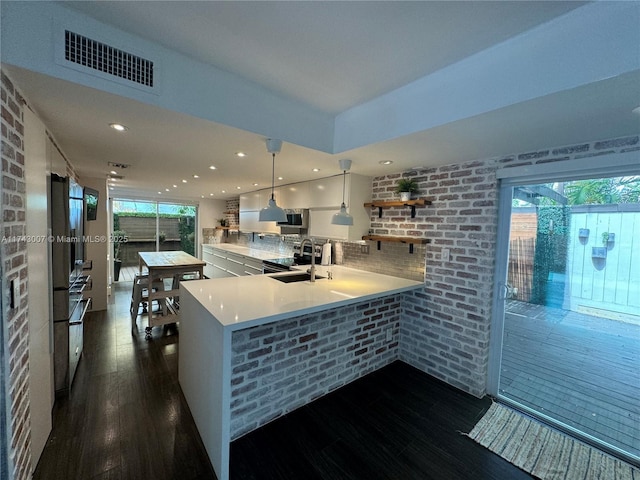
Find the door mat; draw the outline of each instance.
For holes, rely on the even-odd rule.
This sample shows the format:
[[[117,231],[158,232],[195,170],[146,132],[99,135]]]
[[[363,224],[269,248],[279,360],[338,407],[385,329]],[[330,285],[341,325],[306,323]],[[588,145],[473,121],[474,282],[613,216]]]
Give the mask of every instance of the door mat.
[[[542,424],[498,403],[493,403],[487,412],[468,435],[472,439],[516,466],[536,477],[545,480],[585,480],[590,479],[640,480],[640,469],[633,466]]]

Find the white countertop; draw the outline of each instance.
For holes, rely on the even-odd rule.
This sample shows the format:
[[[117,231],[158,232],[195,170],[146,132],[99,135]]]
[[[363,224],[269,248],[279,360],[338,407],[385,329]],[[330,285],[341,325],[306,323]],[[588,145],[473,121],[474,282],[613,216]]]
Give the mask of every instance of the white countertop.
[[[217,244],[202,244],[202,248],[209,247],[226,251],[232,253],[243,255],[261,260],[269,260],[287,258],[292,258],[293,254],[288,255],[270,252],[253,248],[233,244],[223,243]]]
[[[181,283],[181,287],[191,293],[200,304],[223,326],[232,330],[238,330],[295,316],[320,311],[419,288],[423,286],[421,282],[334,265],[316,267],[316,274],[326,277],[328,268],[332,271],[333,279],[318,279],[313,283],[307,281],[286,283],[270,278],[273,274],[190,281]],[[292,271],[284,274],[294,274],[300,272]]]

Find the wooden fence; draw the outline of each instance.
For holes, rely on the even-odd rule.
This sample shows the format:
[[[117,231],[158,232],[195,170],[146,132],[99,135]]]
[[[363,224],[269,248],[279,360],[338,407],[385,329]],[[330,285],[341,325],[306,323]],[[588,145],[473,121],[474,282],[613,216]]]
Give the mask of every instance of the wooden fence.
[[[533,271],[535,247],[535,238],[516,238],[510,241],[508,279],[508,284],[512,287],[517,289],[517,293],[514,297],[522,301],[528,302],[531,298],[533,277]]]

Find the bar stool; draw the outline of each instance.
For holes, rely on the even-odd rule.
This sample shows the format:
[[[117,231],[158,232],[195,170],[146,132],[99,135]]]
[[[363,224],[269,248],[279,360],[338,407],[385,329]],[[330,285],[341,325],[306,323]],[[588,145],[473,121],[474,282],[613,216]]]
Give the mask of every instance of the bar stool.
[[[148,301],[148,294],[149,280],[147,272],[143,274],[139,273],[136,273],[133,283],[132,295],[131,298],[130,311],[133,322],[136,319],[141,303],[143,307],[143,313],[146,313]],[[155,291],[164,291],[164,284],[162,279],[157,279],[153,282],[152,289]],[[151,305],[148,309],[152,309]]]
[[[188,273],[177,274],[173,276],[172,285],[172,290],[176,290],[180,288],[179,287],[180,282],[185,281],[200,279],[198,272],[192,272]],[[173,299],[174,304],[179,307],[179,296],[175,296]]]

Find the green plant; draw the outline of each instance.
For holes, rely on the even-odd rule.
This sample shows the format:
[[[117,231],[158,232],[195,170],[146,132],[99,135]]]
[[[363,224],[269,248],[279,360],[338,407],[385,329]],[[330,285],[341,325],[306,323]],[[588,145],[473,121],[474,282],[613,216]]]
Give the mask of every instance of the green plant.
[[[398,193],[404,192],[417,193],[419,192],[419,184],[415,180],[408,178],[402,178],[397,181],[395,192]]]
[[[607,246],[609,241],[609,232],[603,232],[601,236],[603,246]]]
[[[217,221],[220,223],[220,226],[224,227],[228,226],[228,220],[226,218],[222,218]]]
[[[114,247],[114,260],[119,260],[121,251],[122,244],[128,241],[127,233],[123,230],[115,230],[112,236],[112,240]]]
[[[166,233],[162,231],[159,234],[159,241],[160,243],[164,243],[166,240]]]

